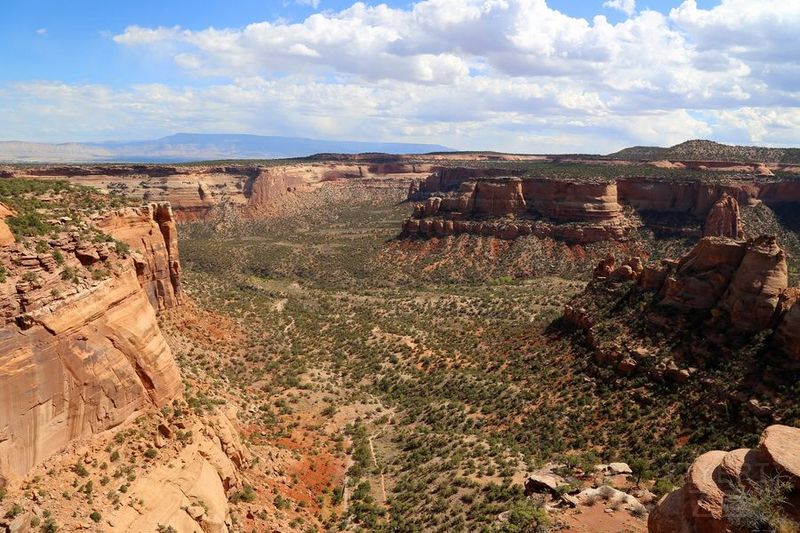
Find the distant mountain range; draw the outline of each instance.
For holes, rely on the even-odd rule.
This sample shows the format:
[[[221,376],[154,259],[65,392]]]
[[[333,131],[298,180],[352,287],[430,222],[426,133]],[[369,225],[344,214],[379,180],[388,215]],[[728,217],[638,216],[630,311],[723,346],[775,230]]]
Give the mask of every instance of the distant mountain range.
[[[718,161],[764,163],[800,164],[800,148],[769,148],[754,146],[743,146],[727,145],[707,140],[690,140],[668,148],[647,146],[638,146],[627,148],[606,157],[627,160],[662,160],[685,161]]]
[[[376,152],[399,154],[406,154],[456,151],[448,147],[432,144],[395,143],[317,140],[304,138],[237,134],[202,134],[181,133],[154,140],[127,142],[71,143],[54,144],[13,141],[0,142],[0,162],[55,162],[59,163],[76,162],[181,162],[228,159],[274,159],[310,156],[319,153],[339,153],[346,154]]]

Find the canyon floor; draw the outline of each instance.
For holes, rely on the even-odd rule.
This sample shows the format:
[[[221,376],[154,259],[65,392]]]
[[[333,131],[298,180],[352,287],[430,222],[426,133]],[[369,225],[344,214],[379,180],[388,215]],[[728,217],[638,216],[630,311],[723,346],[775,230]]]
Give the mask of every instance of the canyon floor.
[[[363,196],[352,190],[332,191],[322,210],[294,212],[268,221],[229,220],[187,223],[180,227],[186,291],[203,312],[169,312],[163,320],[185,374],[212,397],[231,397],[243,408],[239,415],[247,428],[248,440],[260,458],[251,474],[259,480],[256,501],[239,511],[244,530],[260,530],[259,515],[293,528],[429,531],[521,530],[525,517],[538,511],[522,490],[526,475],[547,463],[562,463],[587,486],[598,480],[584,474],[597,462],[622,461],[644,464],[644,485],[659,495],[678,482],[693,458],[702,450],[750,442],[760,427],[758,420],[738,422],[705,408],[714,400],[701,384],[679,388],[635,378],[625,379],[595,363],[558,326],[564,303],[584,289],[588,267],[608,250],[602,246],[577,248],[534,238],[505,241],[468,236],[420,242],[396,240],[398,225],[409,211],[402,190],[388,190]],[[646,530],[646,521],[621,508],[598,507],[550,514],[553,524],[574,531]],[[683,250],[682,240],[668,239],[655,248]],[[525,278],[521,264],[541,275]]]

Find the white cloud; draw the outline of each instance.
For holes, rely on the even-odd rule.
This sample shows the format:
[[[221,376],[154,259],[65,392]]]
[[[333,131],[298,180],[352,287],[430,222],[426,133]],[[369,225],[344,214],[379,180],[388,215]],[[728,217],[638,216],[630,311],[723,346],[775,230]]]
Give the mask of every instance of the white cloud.
[[[240,28],[129,27],[112,39],[119,45],[142,52],[143,60],[167,56],[186,77],[185,87],[139,86],[126,89],[41,83],[0,87],[0,109],[12,114],[12,126],[4,122],[4,129],[35,135],[70,137],[146,137],[145,132],[225,131],[439,142],[465,148],[493,148],[519,151],[552,150],[550,139],[570,140],[562,149],[603,151],[634,143],[665,144],[705,135],[730,141],[799,144],[800,72],[795,55],[800,46],[800,2],[777,0],[723,0],[716,7],[701,10],[694,0],[686,0],[668,14],[645,9],[637,13],[633,0],[611,0],[607,6],[631,12],[625,20],[614,24],[601,14],[590,20],[568,16],[548,6],[545,0],[423,0],[403,9],[357,2],[345,10],[318,12],[299,22],[255,22]]]
[[[636,4],[635,0],[606,0],[603,4],[603,6],[608,8],[620,10],[628,15],[632,15],[636,10]]]
[[[36,34],[42,36],[43,36],[47,35],[48,31],[47,28],[40,28],[36,30]]]
[[[317,9],[318,8],[320,4],[320,0],[294,0],[296,4],[313,8],[313,9]]]

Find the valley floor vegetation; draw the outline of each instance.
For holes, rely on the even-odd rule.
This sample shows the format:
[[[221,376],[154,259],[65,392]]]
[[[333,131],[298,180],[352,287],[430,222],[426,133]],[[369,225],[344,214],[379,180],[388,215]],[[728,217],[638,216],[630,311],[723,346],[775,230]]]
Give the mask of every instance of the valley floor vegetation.
[[[342,484],[324,484],[314,502],[294,501],[290,490],[268,495],[273,506],[287,511],[310,504],[325,529],[354,528],[366,531],[531,531],[547,527],[545,514],[522,490],[525,474],[546,462],[558,461],[577,471],[601,462],[624,461],[636,465],[639,478],[657,481],[652,490],[663,494],[679,481],[694,457],[706,449],[751,446],[752,428],[739,427],[729,414],[706,408],[715,400],[699,385],[652,384],[643,378],[622,378],[593,362],[558,324],[565,303],[584,288],[589,266],[603,250],[573,260],[571,270],[554,263],[534,277],[521,277],[513,264],[478,275],[479,268],[463,268],[476,257],[446,261],[433,255],[412,264],[398,259],[412,256],[409,246],[426,247],[392,240],[408,210],[399,192],[387,193],[327,203],[328,208],[258,223],[230,217],[181,225],[180,242],[186,291],[199,306],[229,320],[241,334],[237,341],[223,340],[207,349],[189,346],[175,350],[186,375],[215,380],[201,400],[210,403],[219,389],[235,395],[245,408],[239,417],[254,428],[249,443],[285,443],[300,430],[317,451],[338,459],[346,470]],[[539,241],[516,256],[542,265],[560,255]],[[314,530],[300,519],[297,529]]]

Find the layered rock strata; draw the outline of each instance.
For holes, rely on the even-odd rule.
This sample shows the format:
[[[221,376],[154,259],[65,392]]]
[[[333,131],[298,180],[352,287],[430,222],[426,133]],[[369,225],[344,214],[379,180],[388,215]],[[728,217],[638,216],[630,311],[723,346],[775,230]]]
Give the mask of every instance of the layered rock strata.
[[[170,279],[169,244],[175,237],[168,206],[151,207],[126,212],[127,220],[135,219],[141,225],[130,234],[145,235],[161,246],[148,246],[128,255],[113,242],[87,240],[78,234],[63,234],[49,242],[51,253],[34,253],[22,243],[0,247],[0,261],[7,275],[0,285],[0,468],[0,484],[19,477],[43,459],[63,449],[71,441],[119,425],[138,410],[163,405],[181,393],[180,373],[157,323],[155,310],[168,300],[151,297],[153,286]],[[148,271],[140,265],[161,265]],[[123,216],[114,227],[121,232]]]
[[[126,208],[98,217],[94,222],[99,228],[130,247],[133,252],[132,257],[136,267],[137,276],[155,310],[160,310],[177,306],[182,299],[181,278],[181,268],[179,258],[176,222],[170,203],[155,203],[146,206]]]
[[[709,212],[704,225],[704,236],[716,236],[740,239],[744,237],[744,233],[738,203],[735,198],[724,193],[721,199],[716,202]]]
[[[781,425],[774,425],[766,428],[761,436],[758,449],[739,449],[728,452],[720,451],[710,451],[698,457],[687,471],[685,486],[663,497],[649,515],[648,528],[649,533],[689,533],[695,531],[713,533],[737,533],[747,531],[734,517],[740,514],[731,509],[733,495],[743,490],[758,490],[758,484],[770,478],[780,476],[793,482],[795,486],[800,487],[800,429]],[[791,503],[787,501],[784,511],[791,515]]]
[[[603,240],[624,240],[630,229],[640,223],[655,230],[697,235],[701,226],[703,236],[719,236],[740,239],[745,237],[739,205],[751,206],[761,202],[771,207],[800,203],[800,183],[763,178],[730,179],[714,183],[697,179],[670,180],[645,178],[623,178],[616,180],[582,180],[527,177],[523,178],[497,177],[498,169],[439,169],[422,183],[413,183],[409,190],[409,199],[424,202],[415,204],[413,215],[403,223],[403,236],[445,236],[463,233],[510,238],[529,234],[559,238],[581,244]],[[676,228],[676,218],[686,221],[687,228]],[[482,197],[482,202],[475,204],[485,190],[493,192]],[[521,187],[524,206],[519,203],[518,192]],[[508,185],[520,178],[519,185]],[[448,220],[465,222],[450,224]],[[558,228],[569,224],[573,228]],[[659,220],[669,217],[668,223]]]
[[[462,182],[457,191],[439,196],[431,196],[423,203],[416,204],[413,216],[404,222],[402,235],[443,236],[463,234],[481,235],[512,239],[525,235],[554,238],[579,243],[587,243],[613,239],[622,240],[630,227],[614,197],[616,190],[614,184],[577,183],[548,180],[523,180],[511,177]]]

